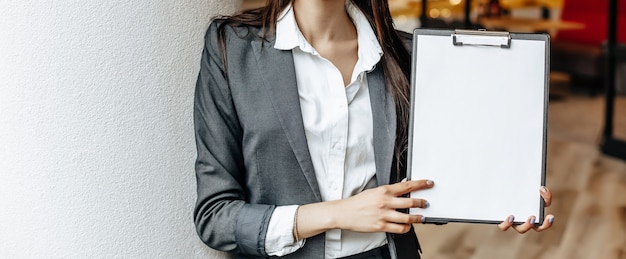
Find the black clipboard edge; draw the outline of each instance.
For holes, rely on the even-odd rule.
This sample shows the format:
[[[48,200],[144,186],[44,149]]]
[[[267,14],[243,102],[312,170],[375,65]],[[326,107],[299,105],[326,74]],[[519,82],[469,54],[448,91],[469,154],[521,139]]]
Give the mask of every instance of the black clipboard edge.
[[[541,185],[546,186],[547,147],[548,127],[549,86],[550,78],[550,61],[551,57],[550,48],[550,36],[546,33],[516,33],[510,32],[511,39],[520,40],[532,40],[545,42],[545,54],[544,95],[543,134],[542,157],[542,168]],[[456,31],[447,29],[426,29],[416,28],[413,32],[413,40],[411,48],[411,55],[417,52],[418,35],[445,36],[450,36]],[[424,224],[428,224],[443,225],[451,222],[462,223],[498,224],[502,221],[495,221],[468,219],[446,218],[426,217]],[[407,172],[406,176],[407,180],[411,180],[412,156],[412,151],[413,135],[409,134],[408,142],[407,161]],[[411,106],[411,111],[415,110],[415,94],[414,87],[416,82],[415,73],[411,71],[410,86],[411,92],[410,96]],[[539,226],[545,219],[545,201],[540,197],[540,204],[539,215],[536,216],[536,221],[535,226]],[[411,113],[409,124],[409,132],[413,132],[414,128],[414,122],[413,113]],[[415,58],[411,58],[411,69],[415,68],[417,63]],[[514,225],[524,224],[524,222],[515,221]]]
[[[503,222],[503,221],[480,220],[472,219],[447,218],[426,217],[424,222],[421,224],[425,224],[444,225],[450,223],[462,223],[483,224],[499,224]],[[525,221],[514,221],[513,225],[520,225],[525,223]],[[540,226],[543,221],[544,220],[539,220],[533,225],[537,227]]]

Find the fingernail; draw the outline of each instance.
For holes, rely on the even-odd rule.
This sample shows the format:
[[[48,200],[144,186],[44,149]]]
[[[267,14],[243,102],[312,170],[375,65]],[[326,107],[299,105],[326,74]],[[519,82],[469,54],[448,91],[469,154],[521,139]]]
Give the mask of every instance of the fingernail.
[[[422,216],[421,219],[421,223],[424,223],[426,219],[426,217]]]
[[[406,182],[407,180],[407,178],[405,178],[400,181],[402,182]]]
[[[552,224],[553,224],[555,218],[554,217],[550,217],[549,219],[549,223]]]
[[[509,223],[513,223],[515,219],[515,217],[511,215],[511,217],[510,215],[508,219]]]
[[[547,192],[547,188],[544,186],[543,185],[540,189],[541,192],[543,193]]]
[[[529,223],[532,225],[536,224],[535,223],[535,219],[536,221],[535,217],[533,217],[531,218]]]
[[[432,185],[435,183],[431,180],[427,180],[426,183],[428,185]]]
[[[430,203],[427,201],[426,201],[423,207],[424,208],[429,208],[430,207]]]

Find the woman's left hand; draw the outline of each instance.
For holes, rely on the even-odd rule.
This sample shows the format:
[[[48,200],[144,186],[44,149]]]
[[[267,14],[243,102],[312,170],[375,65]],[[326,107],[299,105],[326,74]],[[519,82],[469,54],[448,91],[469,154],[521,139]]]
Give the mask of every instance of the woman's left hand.
[[[510,216],[503,222],[497,226],[503,231],[505,231],[512,227],[514,229],[518,232],[523,234],[532,229],[538,232],[548,229],[551,227],[554,221],[554,215],[550,214],[545,217],[543,224],[539,226],[535,226],[536,216],[531,216],[527,219],[525,223],[519,225],[513,226],[514,216]],[[540,194],[544,201],[545,207],[549,207],[551,204],[552,195],[549,189],[545,187],[540,187]]]

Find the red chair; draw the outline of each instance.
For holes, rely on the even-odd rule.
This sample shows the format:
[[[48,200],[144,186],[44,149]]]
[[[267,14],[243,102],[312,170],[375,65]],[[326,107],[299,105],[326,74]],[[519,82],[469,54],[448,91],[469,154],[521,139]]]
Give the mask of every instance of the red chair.
[[[557,35],[552,39],[551,64],[552,70],[569,73],[574,80],[581,79],[586,82],[592,81],[599,87],[603,86],[602,81],[605,73],[606,57],[603,48],[603,44],[607,37],[608,9],[608,0],[565,0],[561,17],[562,20],[580,22],[585,24],[585,28],[580,30],[567,30],[559,31]],[[626,0],[619,0],[618,21],[618,31],[617,38],[619,43],[626,44]]]

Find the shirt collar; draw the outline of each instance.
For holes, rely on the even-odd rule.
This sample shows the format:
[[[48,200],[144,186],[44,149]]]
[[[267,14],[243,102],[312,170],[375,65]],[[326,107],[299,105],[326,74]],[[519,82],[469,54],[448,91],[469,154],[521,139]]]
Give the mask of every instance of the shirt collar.
[[[276,29],[275,33],[276,37],[274,48],[281,50],[291,50],[301,45],[300,44],[299,38],[303,38],[298,28],[292,6],[290,3],[281,14],[276,24]]]
[[[371,70],[379,62],[383,52],[375,34],[366,16],[349,0],[346,0],[346,8],[348,13],[355,25],[357,31],[358,51],[358,66],[365,70]],[[276,39],[274,48],[281,50],[291,50],[298,47],[304,52],[317,53],[306,40],[300,31],[297,24],[292,6],[290,4],[280,15],[276,25]]]

